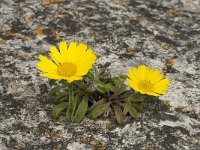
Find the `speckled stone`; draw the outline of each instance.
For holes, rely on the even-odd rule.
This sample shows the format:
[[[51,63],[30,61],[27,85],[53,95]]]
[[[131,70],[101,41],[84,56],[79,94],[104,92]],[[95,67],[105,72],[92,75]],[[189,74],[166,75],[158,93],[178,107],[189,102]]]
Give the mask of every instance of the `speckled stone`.
[[[66,149],[71,150],[93,150],[97,149],[102,150],[106,149],[111,150],[157,150],[200,150],[200,144],[200,34],[200,0],[84,0],[0,0],[0,95],[0,150],[7,150],[21,149],[32,150],[62,150]],[[53,107],[52,100],[48,93],[47,79],[42,78],[38,76],[38,72],[35,67],[39,54],[48,54],[50,44],[54,45],[63,40],[68,42],[74,40],[78,42],[85,42],[95,51],[98,56],[97,64],[106,64],[113,74],[113,75],[126,73],[127,68],[142,64],[161,69],[171,81],[169,90],[167,95],[161,96],[160,100],[148,99],[145,102],[145,109],[136,119],[122,126],[118,126],[112,118],[101,118],[94,120],[85,119],[81,124],[69,123],[62,117],[56,120],[51,117],[51,111]]]

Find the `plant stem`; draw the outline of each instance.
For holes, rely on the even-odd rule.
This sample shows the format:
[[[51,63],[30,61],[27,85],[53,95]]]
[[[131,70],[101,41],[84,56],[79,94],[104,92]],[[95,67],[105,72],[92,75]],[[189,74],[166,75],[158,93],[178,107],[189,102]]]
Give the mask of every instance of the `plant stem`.
[[[71,121],[72,117],[73,117],[74,111],[76,104],[76,100],[75,102],[73,87],[73,83],[71,84],[69,84],[69,103],[67,111],[66,116],[69,121]]]

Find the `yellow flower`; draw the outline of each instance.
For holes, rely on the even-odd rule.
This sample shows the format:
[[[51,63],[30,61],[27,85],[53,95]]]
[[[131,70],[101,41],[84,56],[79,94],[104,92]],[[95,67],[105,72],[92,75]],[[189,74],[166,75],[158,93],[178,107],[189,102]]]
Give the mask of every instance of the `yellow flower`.
[[[39,60],[40,60],[37,64],[37,69],[44,72],[43,74],[40,74],[40,76],[45,77],[52,79],[63,79],[67,80],[68,83],[72,82],[75,80],[81,80],[82,76],[86,75],[91,68],[96,59],[96,56],[91,49],[87,49],[87,45],[82,43],[81,43],[77,45],[76,42],[71,42],[68,47],[66,42],[60,42],[59,45],[59,52],[55,46],[51,46],[50,48],[50,52],[49,54],[53,61],[50,60],[42,55],[39,55]]]
[[[128,69],[128,75],[127,73],[128,78],[126,79],[128,83],[128,85],[136,91],[137,91],[143,94],[151,95],[155,96],[159,96],[167,93],[164,91],[168,89],[169,79],[165,78],[164,80],[163,76],[164,77],[160,72],[159,70],[155,70],[151,68],[149,68],[143,65],[140,66],[137,67],[139,68],[134,68]]]

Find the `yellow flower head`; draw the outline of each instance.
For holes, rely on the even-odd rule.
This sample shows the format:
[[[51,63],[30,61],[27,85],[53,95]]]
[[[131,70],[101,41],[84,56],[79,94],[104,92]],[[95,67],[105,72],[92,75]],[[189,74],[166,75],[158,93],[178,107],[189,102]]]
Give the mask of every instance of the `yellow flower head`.
[[[50,52],[49,54],[53,61],[50,60],[42,55],[39,55],[39,60],[40,60],[37,64],[37,69],[44,72],[43,74],[40,74],[40,76],[45,77],[52,79],[63,79],[67,80],[68,83],[72,82],[75,80],[81,80],[82,76],[86,75],[91,68],[96,59],[96,56],[91,49],[87,49],[87,45],[82,43],[81,43],[77,45],[76,42],[71,42],[68,47],[66,42],[60,42],[59,45],[59,52],[55,46],[51,46],[50,48]]]
[[[143,94],[151,95],[155,96],[159,96],[167,93],[164,91],[168,89],[169,79],[165,78],[164,80],[163,76],[164,77],[160,72],[159,70],[155,70],[151,68],[149,68],[143,65],[140,66],[137,67],[139,68],[134,68],[128,69],[128,75],[127,73],[128,78],[126,79],[128,83],[128,85],[136,91],[137,91]]]

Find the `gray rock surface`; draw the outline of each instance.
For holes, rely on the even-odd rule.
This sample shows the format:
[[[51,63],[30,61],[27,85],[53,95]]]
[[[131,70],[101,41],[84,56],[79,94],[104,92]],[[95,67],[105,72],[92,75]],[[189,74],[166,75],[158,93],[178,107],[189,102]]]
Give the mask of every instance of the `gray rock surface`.
[[[126,150],[156,149],[163,150],[200,150],[200,144],[200,34],[200,0],[84,0],[0,0],[0,83],[0,149],[4,150],[25,149],[30,150],[34,149],[39,150],[87,150],[91,149]],[[35,67],[39,54],[48,54],[50,45],[56,45],[60,40],[83,42],[87,43],[95,52],[98,56],[97,64],[103,64],[107,63],[114,75],[116,74],[126,73],[127,68],[142,64],[161,69],[171,81],[169,90],[167,95],[160,97],[160,102],[150,99],[146,101],[146,108],[136,119],[129,123],[119,127],[112,118],[100,118],[96,120],[85,119],[81,124],[70,123],[66,121],[64,117],[56,120],[51,117],[51,111],[53,107],[48,91],[47,80],[38,76],[38,72]]]

